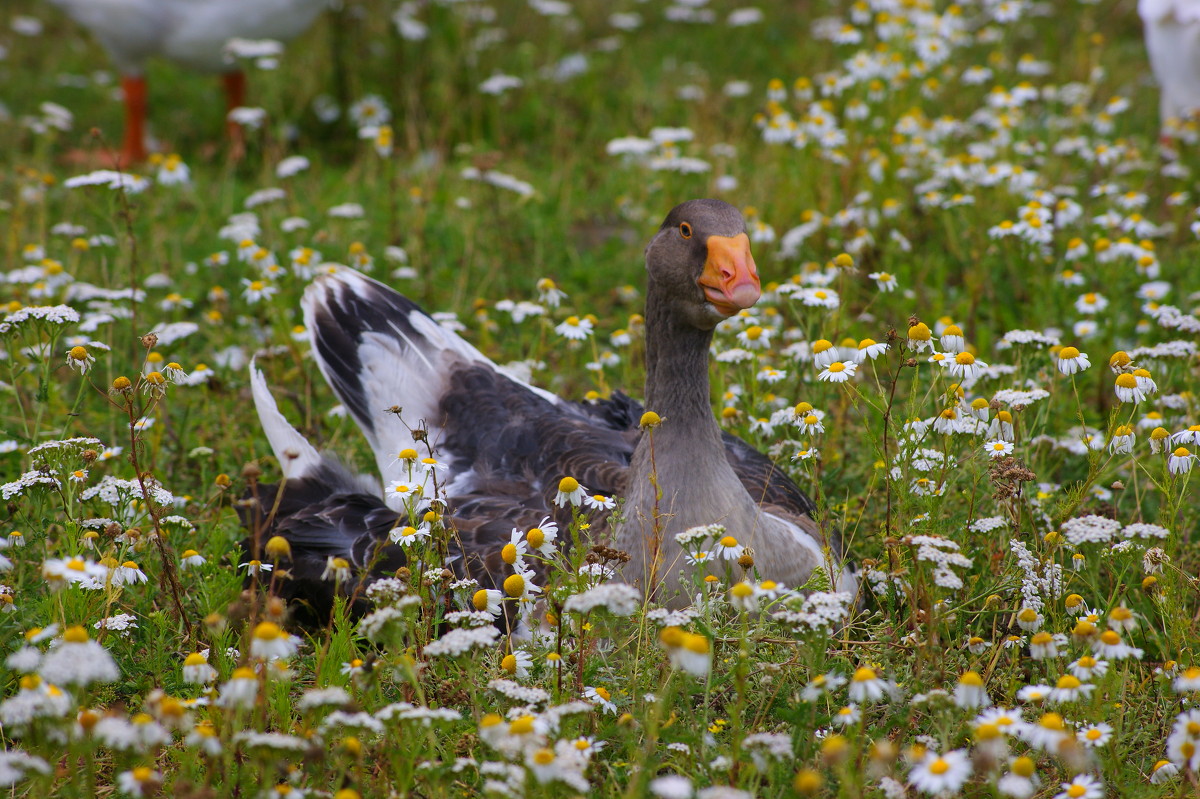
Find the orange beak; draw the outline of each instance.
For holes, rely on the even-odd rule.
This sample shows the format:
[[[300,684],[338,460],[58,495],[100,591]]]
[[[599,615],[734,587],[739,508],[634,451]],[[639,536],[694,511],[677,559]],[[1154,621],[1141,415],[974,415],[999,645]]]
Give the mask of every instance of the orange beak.
[[[761,296],[761,286],[755,263],[750,252],[750,243],[747,235],[743,233],[733,237],[711,235],[707,241],[708,254],[703,272],[698,281],[708,301],[723,315],[728,317],[754,305]]]

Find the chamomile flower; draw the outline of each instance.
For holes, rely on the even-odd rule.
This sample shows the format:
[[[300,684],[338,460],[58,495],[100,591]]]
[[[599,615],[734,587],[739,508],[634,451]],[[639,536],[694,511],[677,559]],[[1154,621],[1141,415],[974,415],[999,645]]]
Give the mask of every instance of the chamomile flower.
[[[568,317],[561,323],[555,327],[555,332],[564,337],[570,340],[585,340],[592,334],[593,328],[593,322],[587,317],[580,317],[572,315]]]
[[[198,652],[193,652],[185,658],[182,670],[184,682],[199,685],[207,685],[217,678],[217,671],[209,664],[205,654]]]
[[[73,368],[79,370],[80,374],[86,374],[95,362],[95,357],[83,346],[74,346],[67,353],[66,360],[67,364]]]
[[[613,497],[599,494],[595,494],[585,496],[583,502],[584,506],[596,510],[611,510],[616,504]]]
[[[954,324],[948,324],[941,334],[939,340],[943,351],[949,354],[957,355],[965,352],[966,346],[964,333],[958,325]]]
[[[843,707],[834,714],[832,721],[836,726],[847,727],[856,725],[862,720],[862,712],[854,703]]]
[[[615,714],[617,710],[616,704],[611,701],[611,694],[604,686],[587,686],[583,693],[583,698],[591,702],[609,713]]]
[[[991,702],[980,675],[974,671],[966,671],[959,678],[954,690],[954,702],[958,707],[967,709],[987,707]]]
[[[261,622],[255,628],[251,642],[250,651],[251,656],[265,660],[286,659],[292,657],[298,649],[298,639],[282,630],[278,625],[271,622]]]
[[[1102,723],[1091,724],[1084,727],[1077,731],[1076,736],[1077,740],[1083,745],[1092,748],[1097,748],[1105,746],[1112,738],[1114,733],[1114,729],[1111,725],[1101,722]]]
[[[847,677],[837,672],[833,671],[818,675],[809,681],[802,691],[801,699],[806,702],[811,702],[828,693],[835,691],[847,683]]]
[[[1079,658],[1068,665],[1068,671],[1080,680],[1088,680],[1102,677],[1107,673],[1108,667],[1108,662],[1103,660],[1098,660],[1088,655],[1084,655]]]
[[[1077,312],[1084,314],[1096,314],[1101,312],[1108,307],[1109,302],[1103,295],[1095,293],[1085,293],[1077,298],[1075,305]]]
[[[1046,697],[1049,702],[1062,703],[1078,701],[1088,696],[1095,688],[1093,684],[1083,682],[1072,675],[1068,674],[1060,677],[1057,681],[1055,686]]]
[[[1123,403],[1127,402],[1137,404],[1144,400],[1146,397],[1145,393],[1139,388],[1137,378],[1133,375],[1129,373],[1123,373],[1118,375],[1115,381],[1115,392],[1118,400]]]
[[[1176,475],[1187,474],[1192,469],[1196,456],[1185,447],[1182,446],[1175,449],[1168,457],[1168,469],[1171,474]]]
[[[971,775],[972,768],[969,756],[964,750],[952,750],[941,754],[929,752],[909,771],[909,781],[917,790],[930,795],[957,792]]]
[[[1057,354],[1056,366],[1062,374],[1069,376],[1089,368],[1091,364],[1088,356],[1077,348],[1072,346],[1068,346],[1060,349]]]
[[[717,541],[713,548],[716,557],[726,560],[736,560],[741,557],[745,551],[745,547],[739,543],[735,537],[730,535],[725,535]]]
[[[859,667],[852,676],[849,689],[849,697],[852,702],[876,701],[882,698],[888,690],[888,684],[880,678],[874,669],[867,667]]]
[[[1097,778],[1088,774],[1078,774],[1069,782],[1060,783],[1063,791],[1055,795],[1054,799],[1104,799],[1105,791],[1102,782]]]
[[[955,354],[953,361],[947,364],[948,372],[954,377],[968,381],[976,379],[988,368],[987,364],[976,359],[974,355],[966,351]]]
[[[895,276],[887,272],[880,271],[869,273],[868,277],[876,282],[877,288],[882,292],[886,293],[894,291],[898,287],[898,282]]]
[[[557,524],[551,520],[548,515],[540,521],[538,526],[530,529],[526,534],[526,541],[531,549],[544,556],[551,556],[556,550],[556,541],[558,530]]]
[[[1010,765],[1010,770],[998,779],[996,786],[997,790],[1000,794],[1018,799],[1027,799],[1033,795],[1041,785],[1036,773],[1036,767],[1034,761],[1025,755],[1014,759]]]
[[[909,327],[907,334],[908,346],[916,352],[920,352],[926,349],[933,350],[932,333],[928,325],[923,322],[919,322]]]
[[[569,504],[578,507],[588,493],[586,489],[573,477],[567,476],[560,480],[554,502],[558,507],[564,507]]]
[[[839,356],[837,348],[830,341],[823,339],[819,339],[811,343],[810,349],[811,355],[814,365],[818,368],[824,368],[835,362]]]
[[[771,329],[758,325],[749,325],[737,334],[736,338],[740,344],[750,350],[763,349],[769,349],[770,345]]]
[[[888,349],[888,343],[877,343],[874,339],[866,338],[860,341],[854,359],[857,364],[861,364],[869,360],[874,360],[885,353]]]
[[[993,458],[999,458],[1011,455],[1014,450],[1014,445],[1012,442],[999,439],[995,439],[985,443],[983,449],[986,454]]]
[[[831,363],[822,371],[818,375],[818,379],[822,381],[837,383],[845,382],[853,377],[857,368],[857,364],[853,362],[848,362],[836,361]]]

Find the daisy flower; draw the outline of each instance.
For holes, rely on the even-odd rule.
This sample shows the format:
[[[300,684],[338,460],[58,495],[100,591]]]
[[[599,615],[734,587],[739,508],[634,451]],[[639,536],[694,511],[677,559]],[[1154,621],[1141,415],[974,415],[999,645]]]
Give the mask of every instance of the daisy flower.
[[[1086,293],[1077,298],[1075,302],[1075,307],[1076,311],[1082,314],[1095,314],[1103,311],[1109,304],[1108,300],[1102,295],[1095,293]]]
[[[1014,444],[1011,442],[997,439],[986,442],[983,448],[986,454],[993,458],[999,458],[1011,455],[1014,449]]]
[[[898,282],[895,276],[887,272],[879,271],[881,272],[873,272],[868,275],[869,279],[874,280],[879,290],[886,293],[894,291],[898,287]]]
[[[1088,774],[1078,774],[1068,783],[1061,783],[1063,791],[1055,795],[1054,799],[1104,799],[1105,794],[1103,783],[1097,778]]]
[[[874,669],[867,667],[860,667],[853,674],[849,689],[849,697],[852,702],[876,701],[882,698],[887,691],[888,687],[885,681],[878,676]]]
[[[1195,456],[1185,447],[1182,446],[1175,449],[1168,458],[1168,469],[1170,473],[1174,475],[1187,474],[1191,470]]]
[[[503,595],[501,591],[492,589],[479,589],[472,596],[471,601],[471,605],[476,611],[489,613],[494,617],[498,617],[502,611],[501,604]]]
[[[577,316],[570,316],[561,323],[555,327],[555,332],[564,337],[571,340],[585,340],[590,336],[593,330],[593,324],[591,320],[585,317],[581,318]]]
[[[961,328],[955,324],[949,324],[944,329],[939,339],[942,348],[946,353],[958,355],[965,352],[966,347],[964,334]]]
[[[602,708],[607,712],[615,714],[617,710],[616,706],[611,700],[611,694],[607,689],[602,686],[590,686],[585,688],[583,695],[584,699]]]
[[[1010,770],[998,779],[996,787],[998,792],[1005,796],[1015,797],[1017,799],[1027,799],[1033,795],[1041,784],[1037,776],[1035,763],[1031,758],[1023,756],[1014,759],[1010,765]]]
[[[770,345],[771,330],[758,325],[750,325],[738,333],[736,338],[740,344],[748,349],[768,349]]]
[[[823,339],[818,339],[811,344],[810,350],[814,365],[819,368],[827,367],[838,359],[838,351],[830,341]]]
[[[205,654],[198,652],[193,652],[185,658],[182,670],[184,682],[192,684],[206,685],[216,679],[218,672],[209,664]]]
[[[1062,374],[1069,376],[1086,369],[1090,367],[1090,361],[1087,355],[1081,352],[1075,347],[1071,346],[1067,346],[1060,349],[1057,354],[1057,367]]]
[[[1044,631],[1040,631],[1033,635],[1030,641],[1030,656],[1036,660],[1058,657],[1057,643],[1053,635]]]
[[[575,478],[567,476],[560,480],[554,502],[558,507],[564,507],[569,504],[578,507],[588,492]]]
[[[844,382],[853,377],[857,368],[857,364],[853,362],[846,362],[836,361],[831,363],[822,371],[818,375],[818,380],[836,383]]]
[[[874,360],[887,351],[888,347],[888,343],[877,343],[874,339],[866,338],[860,341],[855,356],[855,362],[859,364],[863,363],[868,360]]]
[[[919,791],[932,795],[957,792],[971,775],[972,769],[968,754],[962,750],[952,750],[943,754],[929,752],[909,773],[909,782]]]
[[[1104,676],[1108,669],[1108,662],[1103,660],[1098,660],[1088,655],[1084,655],[1067,666],[1069,672],[1080,680],[1087,680]]]
[[[1150,779],[1151,784],[1161,784],[1171,779],[1177,775],[1179,771],[1179,766],[1167,760],[1158,760],[1152,768]]]
[[[255,627],[250,648],[251,657],[268,660],[289,658],[295,654],[298,648],[298,639],[282,630],[278,625],[271,622],[262,622]]]
[[[85,374],[91,367],[95,361],[95,357],[91,355],[85,347],[81,346],[74,346],[67,353],[66,360],[67,364],[73,368],[78,369],[81,374]]]
[[[244,287],[243,292],[243,296],[250,304],[255,304],[262,300],[269,299],[279,290],[274,285],[262,280],[251,280],[244,277],[241,281]]]
[[[973,380],[979,377],[987,368],[988,364],[977,360],[970,352],[959,352],[955,356],[953,361],[948,363],[947,369],[951,375],[963,380]]]
[[[933,346],[932,339],[932,332],[926,323],[920,322],[909,327],[907,334],[908,346],[915,351],[919,352],[925,349],[929,349],[932,351]]]
[[[801,418],[798,417],[795,423],[799,430],[803,433],[810,435],[814,435],[825,431],[820,417],[814,412],[810,412]]]
[[[987,707],[991,702],[988,696],[981,677],[976,671],[966,671],[960,677],[956,685],[954,693],[954,702],[958,707],[967,709]]]
[[[714,547],[715,556],[721,559],[730,560],[736,560],[741,557],[745,550],[745,547],[739,543],[735,537],[729,535],[725,535],[717,541]]]
[[[1139,388],[1137,378],[1133,375],[1129,373],[1124,373],[1117,376],[1115,383],[1115,391],[1117,398],[1120,402],[1130,402],[1135,404],[1143,401],[1146,397],[1145,393]]]
[[[1026,725],[1021,732],[1021,737],[1033,746],[1051,753],[1056,753],[1061,743],[1069,737],[1063,719],[1059,714],[1051,712],[1045,714],[1035,723]]]
[[[842,727],[847,727],[856,725],[861,720],[862,716],[861,710],[855,705],[851,704],[840,708],[834,715],[832,721],[835,724]]]
[[[1110,741],[1114,733],[1114,728],[1106,723],[1098,723],[1096,724],[1091,724],[1079,730],[1076,736],[1078,741],[1083,745],[1089,747],[1096,748],[1104,746]]]
[[[847,683],[847,677],[837,672],[833,671],[818,675],[808,682],[801,694],[801,699],[806,702],[811,702],[823,695],[836,690]]]
[[[1049,693],[1047,697],[1048,701],[1056,703],[1061,703],[1077,701],[1087,697],[1095,689],[1094,685],[1082,682],[1077,678],[1070,674],[1059,677],[1055,686]]]

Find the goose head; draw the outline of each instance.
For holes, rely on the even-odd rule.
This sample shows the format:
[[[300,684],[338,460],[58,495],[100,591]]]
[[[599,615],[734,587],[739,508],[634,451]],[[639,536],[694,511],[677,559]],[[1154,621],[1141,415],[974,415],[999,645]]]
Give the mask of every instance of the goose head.
[[[671,315],[685,324],[701,330],[711,330],[724,319],[754,305],[761,296],[760,281],[741,213],[731,205],[718,200],[702,199],[685,202],[673,208],[645,250],[649,289],[670,305]]]

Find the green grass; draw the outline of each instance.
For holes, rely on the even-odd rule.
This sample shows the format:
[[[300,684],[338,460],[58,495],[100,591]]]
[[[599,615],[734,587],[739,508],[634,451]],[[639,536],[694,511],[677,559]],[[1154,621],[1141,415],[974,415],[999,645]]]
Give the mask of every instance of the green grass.
[[[882,778],[908,781],[927,751],[970,750],[975,765],[959,794],[991,797],[1012,756],[1032,757],[1046,798],[1079,773],[1098,776],[1114,796],[1185,796],[1197,786],[1194,768],[1158,786],[1147,779],[1189,697],[1171,688],[1174,670],[1196,665],[1195,493],[1149,445],[1153,425],[1177,433],[1198,422],[1196,334],[1158,325],[1136,294],[1148,280],[1129,256],[1106,262],[1096,251],[1127,234],[1091,221],[1139,191],[1155,254],[1170,304],[1196,323],[1195,197],[1168,201],[1195,182],[1162,169],[1155,91],[1132,3],[1058,3],[957,46],[924,76],[903,36],[884,45],[907,70],[874,86],[856,84],[818,110],[792,92],[794,80],[844,72],[846,59],[881,42],[868,24],[863,45],[814,38],[818,18],[851,13],[848,4],[763,2],[764,22],[737,28],[723,23],[738,4],[712,4],[718,25],[668,22],[663,3],[580,3],[567,18],[545,17],[524,3],[497,4],[490,23],[451,3],[417,10],[430,35],[419,43],[398,37],[389,3],[348,1],[291,44],[276,71],[250,71],[251,101],[269,114],[241,161],[228,160],[217,81],[159,62],[148,69],[152,129],[191,169],[191,183],[130,194],[63,183],[92,169],[73,161],[121,141],[114,71],[94,40],[49,4],[21,2],[0,7],[0,82],[11,86],[0,121],[0,255],[6,275],[40,267],[51,288],[21,278],[0,285],[6,313],[66,302],[84,313],[100,309],[68,296],[71,282],[146,290],[144,298],[115,300],[116,318],[86,334],[95,364],[84,378],[64,360],[80,325],[22,324],[3,330],[0,483],[52,468],[63,490],[13,489],[1,509],[0,536],[19,530],[26,546],[5,548],[11,611],[0,616],[0,653],[8,658],[35,628],[82,626],[115,657],[121,677],[82,688],[25,720],[20,704],[50,690],[11,663],[0,669],[2,744],[41,757],[49,768],[13,780],[15,795],[102,796],[140,766],[158,770],[164,795],[302,795],[576,795],[643,796],[655,776],[685,774],[697,790],[727,785],[759,795],[883,796]],[[534,359],[533,381],[574,400],[618,388],[641,395],[641,345],[613,346],[608,337],[642,311],[642,249],[669,208],[690,197],[721,196],[775,231],[753,245],[764,284],[787,284],[854,252],[830,283],[841,304],[826,311],[772,291],[756,311],[772,342],[745,363],[713,362],[714,406],[726,427],[772,455],[821,504],[820,524],[840,532],[862,573],[891,587],[863,593],[845,621],[816,632],[731,607],[728,588],[763,576],[734,566],[696,588],[710,598],[683,627],[712,649],[711,673],[699,679],[673,667],[654,616],[561,613],[561,603],[581,589],[582,547],[556,562],[545,587],[560,621],[553,636],[480,648],[455,659],[424,654],[444,629],[446,587],[419,583],[402,628],[371,642],[345,616],[305,637],[285,676],[268,666],[250,708],[220,707],[181,671],[187,654],[208,649],[219,690],[249,665],[254,625],[274,612],[260,593],[243,593],[236,503],[254,480],[280,474],[253,412],[245,368],[224,365],[224,356],[273,349],[262,362],[285,414],[318,445],[369,471],[372,459],[352,420],[327,414],[336,401],[293,332],[306,279],[285,273],[269,301],[248,302],[242,280],[262,277],[218,232],[255,191],[280,186],[285,197],[254,208],[262,232],[253,239],[287,266],[292,248],[310,246],[331,263],[350,264],[354,245],[374,259],[374,272],[431,310],[456,312],[469,339],[499,363]],[[912,443],[897,452],[905,421],[932,418],[955,404],[947,371],[906,348],[910,317],[957,322],[979,360],[1014,367],[967,388],[965,401],[1037,386],[1049,394],[1025,407],[993,402],[1016,418],[1015,457],[1035,476],[1008,497],[980,434],[929,434],[922,442],[940,461],[926,471]],[[977,671],[994,703],[1022,707],[1027,722],[1060,711],[1071,730],[1102,722],[1115,730],[1107,745],[1042,751],[1014,737],[997,753],[948,696],[965,671]],[[1064,600],[1077,593],[1104,630],[1117,607],[1133,610],[1139,625],[1125,636],[1144,656],[1112,662],[1087,699],[1049,707],[1017,701],[1022,687],[1055,683],[1090,646]],[[585,710],[523,743],[487,718],[524,705],[489,688],[511,647],[525,648],[534,665],[520,682],[549,692],[533,715],[606,686],[618,711]],[[1026,603],[1010,538],[1024,543],[1041,569],[1063,567],[1062,592],[1045,596],[1043,630],[1066,636],[1057,657],[1034,659],[1017,618]],[[842,386],[816,380],[819,368],[784,351],[794,341],[888,341],[892,350]],[[605,153],[608,142],[663,126],[692,130],[677,152],[710,162],[710,172],[683,175]],[[861,703],[862,720],[835,731],[846,687],[806,702],[800,692],[818,675],[864,668],[900,685],[897,697]],[[312,104],[322,94],[350,103],[373,93],[391,108],[395,150],[385,158],[346,121],[320,122]],[[458,720],[387,720],[381,731],[326,723],[332,709],[298,702],[308,689],[346,688],[345,711],[376,713],[394,701],[454,711]],[[53,590],[42,564],[75,556],[137,561],[147,583]],[[1140,406],[1117,401],[1108,356],[1170,341],[1191,342],[1183,357],[1140,356],[1159,389]],[[1080,204],[1079,218],[1054,226],[1044,248],[988,232],[1029,212],[1037,189]],[[1069,545],[1070,519],[1091,514],[1164,526],[1165,541]],[[846,140],[829,150],[764,142],[766,117],[835,117]],[[182,501],[175,508],[79,499],[87,486],[151,476]],[[584,735],[604,744],[575,779],[542,781],[535,752]],[[961,588],[942,587],[909,535],[944,536],[970,558]],[[99,715],[125,721],[144,710],[171,731],[170,740],[112,747],[90,726]],[[991,89],[1025,82],[1079,94],[1071,103],[1041,98],[1001,119],[979,116]],[[1046,345],[998,346],[1010,330],[1048,331],[1091,356],[1091,368],[1066,378]],[[516,325],[495,303],[538,299],[537,280],[550,277],[568,296],[561,307]],[[171,362],[212,368],[208,382],[147,395],[144,375]],[[785,420],[764,433],[754,422],[805,401],[824,412],[824,433],[810,437]],[[1138,426],[1132,454],[1078,451],[1080,421],[1107,447],[1120,425]],[[1019,168],[1039,176],[1030,185],[932,176],[977,167]],[[779,239],[816,212],[829,219],[849,208],[862,216],[817,227],[788,258]],[[462,177],[468,166],[509,174],[535,187],[529,197]],[[566,316],[594,314],[597,335],[576,347],[553,331]],[[182,320],[199,323],[194,335],[146,349],[141,336]],[[70,130],[35,130],[45,101],[71,110]],[[65,222],[115,242],[81,249],[52,228]],[[1106,165],[1066,147],[1075,137],[1124,152]],[[494,98],[477,87],[497,71],[522,78],[524,86]],[[584,52],[587,70],[561,82],[549,76],[562,59]],[[245,731],[289,733],[294,748],[253,746]],[[751,756],[757,733],[779,734],[781,757]],[[48,455],[30,449],[69,436],[100,440]],[[223,749],[205,755],[189,733],[208,723]],[[627,33],[608,25],[613,11],[640,13],[645,24]],[[391,246],[403,248],[416,277],[392,278]],[[118,520],[86,550],[83,519]],[[1109,307],[1091,316],[1075,309],[1084,292],[1102,293]],[[137,621],[125,635],[91,625],[121,612]],[[299,153],[312,167],[278,179],[277,163]],[[739,347],[737,321],[716,336],[718,354]],[[1152,545],[1169,559],[1151,580],[1142,558]],[[606,349],[621,357],[599,375],[585,366]],[[1023,54],[1049,65],[1047,75],[1018,74]],[[922,195],[931,189],[972,202],[943,208]],[[328,208],[359,202],[362,218],[330,218]],[[978,6],[958,9],[972,34],[984,26]],[[868,273],[895,274],[899,290],[881,293]],[[195,548],[208,564],[179,572],[179,556]],[[960,79],[972,64],[994,70],[980,86]],[[1180,144],[1178,163],[1195,172],[1196,145]],[[22,14],[44,22],[40,35],[19,35]],[[200,703],[178,715],[156,693]],[[92,462],[83,448],[123,447],[122,453]],[[870,103],[868,120],[845,116],[853,99]],[[1129,103],[1107,123],[1100,115],[1114,96]],[[935,497],[912,488],[923,475],[941,486]],[[787,371],[778,384],[757,377],[764,365]],[[475,52],[471,43],[499,31],[504,40]],[[195,531],[162,525],[170,514],[186,517]],[[769,102],[770,80],[782,80],[786,98]],[[155,424],[131,435],[130,422],[148,413]],[[723,93],[732,80],[748,82],[748,96]],[[988,516],[1004,520],[997,530],[969,529]],[[287,233],[281,223],[297,215],[311,226]],[[1063,285],[1064,268],[1082,273],[1082,286]],[[803,444],[821,451],[814,460],[792,459]],[[161,309],[172,292],[192,307]],[[122,375],[135,383],[129,393],[110,389]],[[1068,260],[1075,237],[1090,254]],[[920,19],[916,3],[894,18]],[[942,137],[934,121],[959,121]],[[853,246],[859,228],[874,244]]]

